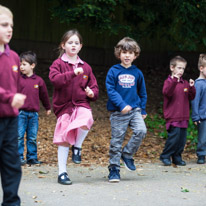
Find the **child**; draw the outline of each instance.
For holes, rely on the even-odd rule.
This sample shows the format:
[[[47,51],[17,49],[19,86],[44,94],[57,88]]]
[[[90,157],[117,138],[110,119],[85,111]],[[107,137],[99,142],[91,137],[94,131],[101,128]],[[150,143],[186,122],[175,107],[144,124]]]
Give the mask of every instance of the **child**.
[[[197,151],[196,151],[198,159],[197,162],[199,164],[204,164],[205,162],[206,148],[206,54],[200,54],[199,59],[198,66],[200,73],[199,77],[195,82],[196,94],[195,98],[192,102],[192,119],[194,123],[198,126],[198,138]]]
[[[186,162],[182,160],[182,156],[181,155],[184,149],[186,142],[187,130],[190,110],[189,105],[189,100],[193,100],[195,97],[195,91],[194,82],[191,78],[189,81],[183,80],[182,76],[183,76],[187,63],[185,59],[179,56],[177,56],[170,60],[170,65],[171,75],[165,80],[163,88],[164,103],[163,108],[164,117],[166,121],[166,127],[168,134],[168,138],[165,144],[165,148],[160,156],[160,159],[166,167],[171,165],[171,158],[172,156],[172,161],[175,165],[184,166],[186,165]]]
[[[140,55],[140,48],[136,41],[128,37],[126,37],[120,40],[115,48],[114,53],[117,58],[120,59],[121,63],[116,65],[112,66],[108,72],[106,79],[106,86],[109,100],[108,98],[107,108],[111,113],[110,119],[111,123],[111,129],[112,135],[110,144],[110,148],[109,155],[110,153],[109,177],[109,182],[120,182],[120,159],[122,159],[125,165],[128,170],[132,171],[136,170],[134,163],[133,155],[136,153],[142,141],[146,134],[147,130],[144,121],[147,115],[145,110],[146,106],[147,96],[144,78],[142,72],[134,65],[131,63]],[[133,134],[126,146],[122,150],[122,143],[123,143],[128,126],[130,126],[133,131]]]
[[[72,156],[72,161],[78,165],[81,161],[81,150],[82,144],[88,133],[93,123],[93,118],[89,102],[96,100],[99,92],[97,83],[90,66],[79,58],[78,54],[82,47],[82,38],[77,30],[68,30],[63,36],[59,46],[60,54],[58,59],[54,61],[50,68],[49,77],[54,87],[53,102],[53,106],[54,112],[57,118],[57,122],[54,134],[53,142],[58,145],[58,162],[59,170],[58,183],[66,185],[73,184],[69,178],[66,170],[66,166],[69,150],[69,145],[73,145],[72,148],[73,155]]]
[[[21,168],[18,151],[18,133],[17,129],[18,125],[17,114],[18,116],[18,108],[22,106],[26,97],[27,96],[17,93],[17,86],[19,78],[19,64],[20,64],[18,55],[12,50],[11,51],[8,44],[12,38],[13,30],[13,15],[11,11],[7,8],[1,5],[0,6],[0,71],[0,165],[1,181],[3,192],[3,201],[2,205],[13,205],[20,206],[20,199],[18,195],[18,189],[21,177]]]
[[[47,89],[45,83],[42,78],[36,75],[33,71],[37,64],[37,58],[34,52],[29,51],[21,54],[20,59],[21,64],[20,66],[20,70],[22,74],[20,78],[19,88],[19,92],[26,95],[27,98],[24,104],[20,109],[18,120],[18,135],[19,133],[18,142],[18,149],[20,156],[22,166],[26,163],[29,164],[40,164],[41,162],[37,160],[37,144],[36,142],[37,138],[38,126],[38,112],[40,109],[40,99],[48,115],[51,113],[51,108],[48,95]],[[24,158],[24,137],[25,131],[27,134],[27,152],[26,156],[27,162]]]

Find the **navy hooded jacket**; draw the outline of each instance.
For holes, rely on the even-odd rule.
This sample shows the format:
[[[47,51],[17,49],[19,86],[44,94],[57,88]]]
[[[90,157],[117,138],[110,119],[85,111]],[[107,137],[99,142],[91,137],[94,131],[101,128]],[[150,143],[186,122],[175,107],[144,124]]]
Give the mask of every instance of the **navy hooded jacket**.
[[[145,84],[144,77],[141,71],[134,65],[128,68],[123,67],[121,64],[119,64],[112,66],[109,70],[106,79],[106,85],[108,96],[107,109],[110,111],[121,111],[126,107],[124,106],[130,105],[133,109],[136,108],[141,108],[141,112],[143,115],[146,114],[146,107],[147,97],[146,88]]]

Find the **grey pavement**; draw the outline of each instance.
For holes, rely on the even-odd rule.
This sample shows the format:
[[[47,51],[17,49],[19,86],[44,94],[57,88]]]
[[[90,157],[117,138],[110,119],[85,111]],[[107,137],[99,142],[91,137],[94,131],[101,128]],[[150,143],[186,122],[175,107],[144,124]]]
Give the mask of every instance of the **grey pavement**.
[[[65,206],[69,205],[74,206],[155,206],[206,206],[206,164],[202,165],[197,165],[193,160],[184,167],[174,167],[172,166],[166,167],[159,163],[151,163],[137,164],[137,170],[134,172],[127,171],[123,166],[121,169],[121,181],[118,183],[108,183],[108,172],[107,167],[101,167],[94,165],[90,167],[84,167],[80,165],[69,164],[68,169],[69,176],[73,183],[72,185],[61,185],[57,183],[57,176],[58,170],[56,166],[40,165],[42,166],[27,166],[23,167],[23,174],[19,192],[23,206]],[[2,200],[2,191],[0,191],[0,197]]]

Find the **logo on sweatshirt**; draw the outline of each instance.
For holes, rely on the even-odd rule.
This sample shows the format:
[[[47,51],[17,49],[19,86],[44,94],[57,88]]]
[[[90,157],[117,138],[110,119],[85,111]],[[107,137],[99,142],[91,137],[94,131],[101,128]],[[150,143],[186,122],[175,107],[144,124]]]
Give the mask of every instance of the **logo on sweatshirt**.
[[[34,88],[38,89],[40,87],[38,86],[40,85],[36,84],[35,83]]]
[[[88,79],[88,76],[87,75],[83,75],[83,79]]]
[[[119,81],[119,85],[120,85],[124,88],[130,88],[135,85],[135,76],[128,74],[123,74],[118,76]]]
[[[188,88],[184,88],[184,92],[188,92]]]
[[[13,64],[12,69],[14,72],[18,72],[18,66],[16,65],[14,65]]]

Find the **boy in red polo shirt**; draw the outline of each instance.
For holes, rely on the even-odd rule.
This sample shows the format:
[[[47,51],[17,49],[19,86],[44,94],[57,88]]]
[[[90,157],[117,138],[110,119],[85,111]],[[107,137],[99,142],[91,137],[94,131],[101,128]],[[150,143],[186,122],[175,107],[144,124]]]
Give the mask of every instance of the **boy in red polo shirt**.
[[[24,103],[26,96],[21,94],[17,93],[17,86],[19,79],[19,57],[14,51],[10,50],[8,43],[9,43],[12,37],[13,31],[13,16],[11,11],[7,8],[1,5],[0,6],[0,71],[0,163],[1,181],[3,192],[3,201],[2,205],[11,205],[20,206],[20,199],[18,195],[18,190],[21,177],[21,168],[19,156],[18,151],[18,130],[17,132],[18,122],[17,116],[18,114],[18,110]]]

